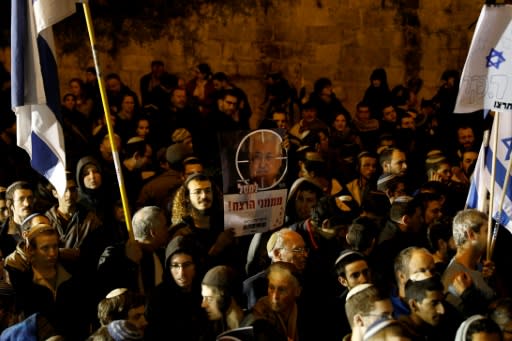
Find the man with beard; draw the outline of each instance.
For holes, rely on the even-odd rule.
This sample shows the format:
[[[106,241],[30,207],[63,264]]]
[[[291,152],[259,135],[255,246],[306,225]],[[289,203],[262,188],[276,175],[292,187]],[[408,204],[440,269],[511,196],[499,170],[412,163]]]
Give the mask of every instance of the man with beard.
[[[388,175],[393,174],[401,176],[405,176],[407,172],[407,160],[405,152],[399,149],[395,148],[387,148],[381,152],[379,161],[383,171],[383,174]]]
[[[0,228],[0,248],[3,255],[9,255],[14,251],[18,242],[22,240],[22,236],[21,225],[24,219],[33,213],[34,199],[33,187],[30,183],[23,181],[18,181],[13,183],[7,188],[5,197],[7,206],[9,210],[9,216]]]
[[[198,242],[203,254],[208,254],[208,262],[207,267],[219,264],[229,264],[234,265],[242,260],[241,254],[234,254],[235,238],[233,229],[224,230],[222,201],[220,192],[211,179],[207,175],[200,173],[194,173],[187,178],[182,186],[177,191],[173,201],[172,214],[172,221],[174,225],[171,229],[170,233],[172,238],[178,235],[190,235]]]
[[[447,301],[456,307],[459,311],[464,313],[468,316],[472,314],[485,312],[489,304],[496,295],[495,291],[489,284],[489,279],[494,275],[495,269],[494,261],[488,260],[481,260],[486,251],[488,227],[486,214],[474,209],[468,209],[458,212],[453,221],[453,235],[457,250],[456,254],[449,264],[442,277],[443,285],[448,292]]]
[[[357,158],[357,164],[356,168],[357,172],[357,177],[346,185],[348,190],[351,194],[360,207],[364,198],[370,191],[376,189],[376,180],[377,180],[375,176],[377,171],[377,156],[372,153],[368,152],[361,152]]]

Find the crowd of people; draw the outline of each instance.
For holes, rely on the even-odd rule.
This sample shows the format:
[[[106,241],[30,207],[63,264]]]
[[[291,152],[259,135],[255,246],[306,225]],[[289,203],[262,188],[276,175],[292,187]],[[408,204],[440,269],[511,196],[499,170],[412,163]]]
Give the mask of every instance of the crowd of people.
[[[0,121],[0,222],[0,251],[3,259],[0,277],[0,340],[177,340],[206,341],[234,337],[244,340],[393,340],[512,340],[512,304],[506,257],[500,257],[509,233],[501,229],[493,260],[486,257],[488,222],[486,213],[464,207],[483,132],[492,125],[492,112],[484,119],[482,112],[457,116],[453,111],[458,89],[458,72],[449,70],[442,74],[442,84],[433,98],[418,100],[421,80],[390,88],[385,69],[373,70],[368,87],[354,110],[347,109],[334,93],[331,79],[318,77],[311,92],[296,91],[279,72],[266,74],[264,102],[256,104],[265,115],[257,120],[247,96],[224,72],[213,73],[208,64],[198,64],[193,79],[187,81],[166,71],[163,61],[152,61],[151,72],[141,78],[138,93],[127,87],[116,73],[105,78],[116,147],[119,153],[129,208],[134,214],[128,231],[95,72],[89,67],[85,79],[72,78],[62,101],[62,122],[66,147],[67,185],[63,196],[44,178],[33,171],[27,154],[16,145],[16,118],[3,94]],[[221,152],[217,137],[225,132],[272,129],[282,140],[282,147],[250,158],[250,176],[263,189],[271,190],[278,181],[288,190],[284,223],[277,229],[240,237],[224,225],[224,215]],[[249,148],[255,148],[276,137],[267,131],[249,138]],[[286,175],[278,179],[270,169],[279,169],[286,162]]]

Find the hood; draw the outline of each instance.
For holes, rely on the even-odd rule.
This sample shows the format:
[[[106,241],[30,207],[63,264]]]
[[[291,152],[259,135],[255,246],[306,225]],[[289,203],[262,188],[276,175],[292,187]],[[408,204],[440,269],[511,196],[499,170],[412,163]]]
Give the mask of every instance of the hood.
[[[167,246],[165,252],[165,268],[168,269],[170,260],[174,254],[179,253],[184,253],[191,256],[196,266],[198,261],[197,257],[197,253],[195,250],[194,243],[191,239],[184,236],[179,235],[172,239]]]
[[[321,185],[320,185],[316,182],[310,179],[304,177],[300,177],[291,185],[289,194],[288,195],[287,202],[295,198],[296,193],[298,189],[304,187],[302,186],[307,186],[308,188],[317,189],[319,193],[317,193],[319,198],[323,195],[323,191]]]
[[[101,175],[102,173],[102,169],[100,164],[94,157],[90,156],[87,156],[80,159],[77,164],[76,171],[76,181],[78,185],[80,191],[86,191],[81,174],[84,167],[88,165],[89,164],[94,164],[97,168],[99,171]]]

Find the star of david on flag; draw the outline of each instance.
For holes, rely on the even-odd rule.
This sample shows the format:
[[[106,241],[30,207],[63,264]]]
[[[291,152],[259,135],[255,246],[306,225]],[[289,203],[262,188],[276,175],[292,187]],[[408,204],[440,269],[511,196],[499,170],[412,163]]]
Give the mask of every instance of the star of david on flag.
[[[479,17],[461,77],[458,95],[454,113],[469,113],[481,110],[497,110],[512,113],[512,64],[511,60],[512,52],[512,5],[504,5],[496,6],[484,5]]]
[[[492,67],[496,67],[494,68],[499,69],[501,63],[505,62],[506,60],[503,56],[503,51],[498,51],[493,48],[491,48],[491,50],[489,54],[486,58],[487,61],[486,66],[487,68]]]
[[[491,190],[492,176],[492,165],[494,154],[496,154],[496,163],[494,195],[494,199],[492,205],[492,217],[512,232],[512,180],[510,174],[508,185],[504,188],[507,169],[511,161],[512,145],[512,114],[500,114],[500,120],[499,124],[493,124],[491,135],[487,142],[485,138],[471,179],[471,183],[467,201],[467,208],[476,208],[487,213],[488,207],[492,203],[487,203],[487,192]],[[500,201],[503,191],[505,191],[503,206],[500,211],[499,207]],[[498,139],[497,150],[494,150],[493,142],[496,137]]]

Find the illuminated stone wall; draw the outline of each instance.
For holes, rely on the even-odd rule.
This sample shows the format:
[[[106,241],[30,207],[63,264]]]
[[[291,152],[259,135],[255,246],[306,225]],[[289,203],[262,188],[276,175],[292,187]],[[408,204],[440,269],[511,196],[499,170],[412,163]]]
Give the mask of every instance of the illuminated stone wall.
[[[104,73],[118,72],[125,83],[138,92],[139,77],[148,72],[151,59],[162,59],[168,70],[189,79],[194,65],[201,62],[208,62],[214,71],[224,71],[248,93],[253,108],[257,108],[263,99],[262,76],[268,71],[282,71],[288,80],[298,87],[305,85],[310,92],[317,77],[328,77],[333,80],[338,97],[343,99],[348,109],[352,111],[368,85],[368,78],[374,68],[385,67],[391,88],[416,76],[425,80],[420,97],[430,98],[435,92],[442,72],[449,68],[461,69],[465,60],[474,26],[483,2],[474,0],[289,0],[267,1],[262,5],[248,6],[244,11],[205,5],[188,17],[172,19],[157,23],[163,28],[155,37],[154,30],[125,19],[117,29],[123,31],[123,44],[113,41],[105,28],[108,22],[98,22],[100,48],[106,52],[100,53]],[[59,55],[62,88],[70,77],[83,76],[83,69],[93,63],[85,41],[80,47]],[[148,19],[148,26],[156,23]]]

